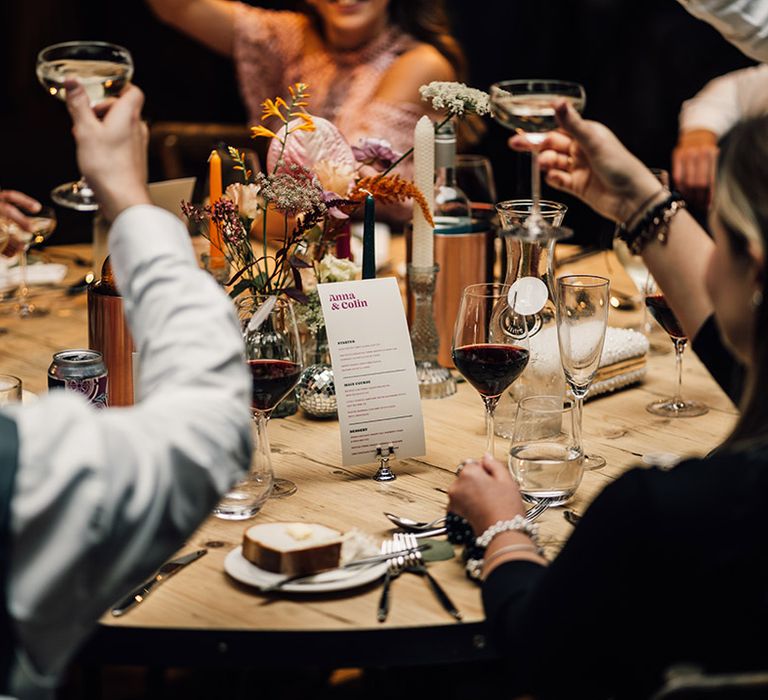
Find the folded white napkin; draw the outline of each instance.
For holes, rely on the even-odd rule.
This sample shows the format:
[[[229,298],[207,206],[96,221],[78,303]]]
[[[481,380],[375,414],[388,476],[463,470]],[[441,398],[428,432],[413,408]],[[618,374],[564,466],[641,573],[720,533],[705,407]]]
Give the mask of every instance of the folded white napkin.
[[[67,272],[67,266],[63,264],[53,263],[40,263],[27,266],[27,284],[33,285],[57,284],[63,281]],[[9,268],[0,265],[0,292],[5,292],[18,286],[21,280],[20,270],[18,266]]]

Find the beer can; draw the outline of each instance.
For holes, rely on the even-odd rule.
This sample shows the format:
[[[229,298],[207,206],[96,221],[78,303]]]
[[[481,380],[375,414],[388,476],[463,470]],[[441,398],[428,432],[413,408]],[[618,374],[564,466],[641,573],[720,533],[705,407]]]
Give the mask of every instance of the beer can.
[[[108,374],[102,353],[97,351],[85,349],[72,349],[58,352],[53,355],[53,360],[48,371],[48,389],[64,389],[82,394],[97,408],[105,408],[108,404]]]

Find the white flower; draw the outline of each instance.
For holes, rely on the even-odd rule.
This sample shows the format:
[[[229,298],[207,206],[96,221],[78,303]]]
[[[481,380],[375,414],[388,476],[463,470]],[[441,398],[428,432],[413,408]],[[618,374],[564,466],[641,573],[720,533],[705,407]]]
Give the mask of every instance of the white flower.
[[[314,165],[314,173],[324,190],[335,193],[341,197],[345,197],[353,183],[355,178],[355,169],[351,164],[345,163],[340,163],[329,160],[319,160]]]
[[[260,188],[253,183],[245,185],[241,183],[236,183],[228,186],[224,194],[229,199],[234,202],[241,216],[252,220],[256,218],[260,208],[261,200],[259,196]]]
[[[434,110],[441,111],[447,111],[452,115],[460,116],[467,112],[482,115],[490,113],[489,95],[481,90],[467,87],[464,83],[433,81],[427,85],[421,86],[419,90],[422,100],[430,101]]]
[[[357,276],[359,269],[351,260],[337,258],[331,254],[326,254],[318,264],[317,271],[318,281],[322,283],[331,282],[340,282],[354,280]]]

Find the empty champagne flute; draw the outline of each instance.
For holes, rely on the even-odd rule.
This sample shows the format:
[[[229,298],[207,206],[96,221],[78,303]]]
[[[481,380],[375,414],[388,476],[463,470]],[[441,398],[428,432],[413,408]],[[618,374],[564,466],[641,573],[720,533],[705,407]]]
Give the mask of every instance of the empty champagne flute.
[[[581,433],[583,405],[599,365],[606,332],[609,307],[609,279],[592,275],[570,275],[557,279],[557,297],[556,316],[559,350],[566,381],[575,400],[579,428]],[[602,468],[606,463],[602,456],[584,454],[584,468],[589,470]]]
[[[292,304],[287,298],[259,295],[242,300],[238,305],[247,361],[252,377],[252,413],[257,429],[255,449],[249,473],[245,480],[237,483],[216,506],[214,512],[219,518],[237,520],[249,518],[258,512],[268,497],[283,497],[292,495],[298,489],[292,481],[274,478],[267,429],[267,422],[273,409],[297,384],[303,367],[301,342]]]
[[[50,94],[62,100],[66,99],[65,81],[75,80],[83,86],[92,106],[96,106],[107,98],[117,96],[133,76],[133,62],[130,52],[121,46],[99,41],[70,41],[49,46],[40,51],[37,58],[36,72],[39,81]],[[93,211],[99,208],[94,193],[82,176],[77,182],[66,183],[51,190],[51,197],[56,204],[82,211]]]
[[[509,299],[510,289],[509,285],[483,283],[468,286],[463,291],[453,335],[452,356],[456,368],[480,394],[486,408],[486,452],[494,455],[494,410],[502,393],[520,376],[529,361],[528,332],[524,317],[514,311],[515,298]]]
[[[674,313],[669,306],[664,296],[655,286],[651,286],[647,291],[645,298],[645,305],[652,316],[667,333],[671,339],[674,345],[677,376],[677,382],[674,396],[654,402],[645,407],[651,414],[667,417],[694,417],[706,414],[708,410],[707,406],[701,402],[684,399],[682,395],[682,367],[683,353],[688,343],[688,339]]]
[[[490,102],[493,115],[497,122],[525,137],[531,147],[531,197],[533,204],[530,214],[523,225],[529,238],[547,238],[549,226],[540,213],[540,184],[539,151],[547,132],[556,129],[555,104],[561,100],[566,100],[579,112],[583,111],[586,101],[585,89],[578,83],[558,80],[533,79],[525,80],[507,80],[492,84],[490,91]]]
[[[7,244],[19,253],[19,269],[20,279],[14,311],[22,319],[48,314],[48,309],[37,306],[29,301],[29,293],[27,269],[27,256],[29,248],[46,240],[56,228],[57,220],[55,212],[51,207],[44,206],[35,212],[20,210],[30,221],[31,230],[27,231],[10,218],[0,217],[0,237],[5,236]]]

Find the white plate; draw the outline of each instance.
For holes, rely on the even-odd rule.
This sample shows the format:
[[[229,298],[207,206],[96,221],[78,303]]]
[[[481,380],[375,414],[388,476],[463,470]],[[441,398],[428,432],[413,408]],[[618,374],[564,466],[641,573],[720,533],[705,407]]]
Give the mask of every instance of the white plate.
[[[299,593],[321,593],[339,591],[361,586],[372,582],[383,576],[387,568],[387,563],[383,562],[369,566],[338,571],[323,572],[301,582],[290,583],[279,589],[281,591]],[[260,588],[270,586],[282,580],[286,576],[266,571],[258,567],[243,557],[242,552],[242,547],[238,546],[227,554],[224,563],[224,569],[233,578],[242,583]]]

